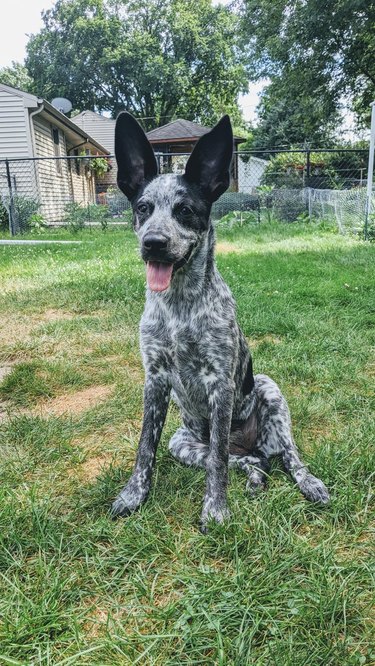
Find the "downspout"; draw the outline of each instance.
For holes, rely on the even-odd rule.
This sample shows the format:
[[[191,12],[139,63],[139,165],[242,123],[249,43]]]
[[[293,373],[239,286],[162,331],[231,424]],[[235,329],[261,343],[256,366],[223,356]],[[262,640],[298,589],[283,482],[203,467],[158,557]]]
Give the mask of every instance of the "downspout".
[[[30,113],[29,116],[30,127],[32,143],[33,152],[33,156],[37,157],[36,152],[36,144],[34,126],[32,121],[34,117],[35,116],[40,113],[44,110],[44,104],[42,99],[39,103],[39,98],[38,101],[37,99],[39,105],[40,102],[40,107]]]
[[[34,129],[33,118],[44,110],[44,105],[43,100],[37,101],[40,106],[29,114],[29,119],[31,140],[32,146],[32,153],[34,157],[37,157],[36,152],[36,144],[35,133]],[[34,167],[34,172],[36,192],[38,200],[38,202],[41,198],[39,171],[36,160],[33,161]]]

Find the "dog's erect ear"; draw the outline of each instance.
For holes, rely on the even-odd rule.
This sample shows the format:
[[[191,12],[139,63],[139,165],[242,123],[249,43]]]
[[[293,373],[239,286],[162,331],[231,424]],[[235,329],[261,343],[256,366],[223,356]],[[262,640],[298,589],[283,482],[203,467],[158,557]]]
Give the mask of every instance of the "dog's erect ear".
[[[143,183],[152,180],[157,174],[157,162],[152,148],[142,128],[133,116],[127,112],[121,112],[117,118],[115,130],[115,152],[118,169],[117,181],[119,187],[129,200],[133,199],[136,194]]]
[[[214,127],[211,131],[201,137],[194,148],[186,166],[185,175],[186,180],[199,186],[202,190],[209,202],[215,202],[228,187],[230,182],[230,168],[233,152],[233,134],[229,116],[225,115]]]

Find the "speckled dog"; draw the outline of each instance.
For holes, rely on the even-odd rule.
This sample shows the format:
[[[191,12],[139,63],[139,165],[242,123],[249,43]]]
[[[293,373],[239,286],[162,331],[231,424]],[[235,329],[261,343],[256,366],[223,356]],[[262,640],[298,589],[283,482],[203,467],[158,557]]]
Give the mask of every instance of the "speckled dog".
[[[310,473],[301,460],[292,437],[288,406],[276,383],[264,374],[253,376],[252,362],[245,338],[236,321],[235,304],[230,291],[217,270],[214,259],[215,234],[210,218],[211,205],[228,188],[233,147],[233,137],[229,117],[225,116],[213,129],[198,141],[188,161],[184,175],[157,175],[157,165],[153,151],[142,129],[129,113],[121,113],[117,119],[115,140],[119,186],[131,202],[134,214],[134,228],[140,242],[141,254],[146,265],[147,285],[146,303],[140,326],[142,355],[146,374],[144,393],[144,420],[133,474],[112,505],[113,516],[126,516],[140,507],[149,493],[156,451],[166,416],[171,394],[181,409],[182,424],[170,441],[169,450],[178,461],[205,468],[206,486],[201,521],[203,532],[210,518],[221,523],[229,514],[227,504],[228,467],[238,467],[247,474],[247,490],[252,496],[264,487],[271,456],[278,455],[305,497],[314,502],[326,503],[330,499],[325,485]]]

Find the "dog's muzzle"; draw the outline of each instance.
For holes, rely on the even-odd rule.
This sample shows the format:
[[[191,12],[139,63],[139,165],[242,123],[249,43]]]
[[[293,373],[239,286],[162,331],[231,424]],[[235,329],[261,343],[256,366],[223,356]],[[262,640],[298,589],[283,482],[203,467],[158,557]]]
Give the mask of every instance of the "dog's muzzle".
[[[170,285],[171,280],[174,273],[185,265],[189,261],[194,245],[191,246],[184,257],[172,257],[169,251],[169,241],[167,237],[162,234],[149,233],[142,239],[142,257],[146,264],[146,270],[147,282],[150,289],[157,292],[165,291]]]
[[[142,258],[146,263],[146,267],[147,282],[150,289],[158,292],[163,291],[169,287],[172,275],[174,260],[168,254],[168,238],[162,234],[154,233],[149,233],[142,239]]]

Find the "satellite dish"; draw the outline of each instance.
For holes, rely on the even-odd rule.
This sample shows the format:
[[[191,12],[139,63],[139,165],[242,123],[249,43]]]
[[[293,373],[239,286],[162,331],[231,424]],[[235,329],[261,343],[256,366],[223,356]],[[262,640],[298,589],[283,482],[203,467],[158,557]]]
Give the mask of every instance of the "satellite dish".
[[[52,100],[51,104],[58,110],[62,113],[64,114],[69,113],[72,109],[72,104],[68,99],[60,97],[57,97]]]

